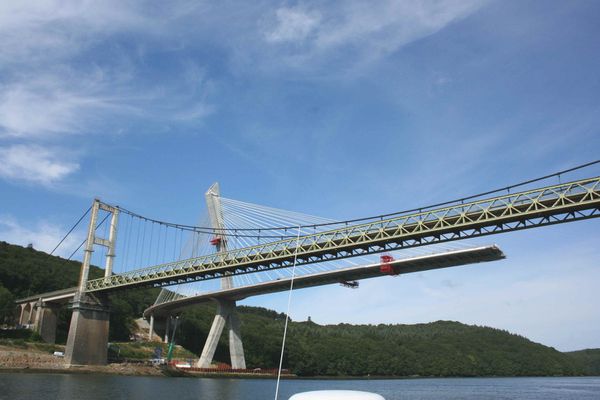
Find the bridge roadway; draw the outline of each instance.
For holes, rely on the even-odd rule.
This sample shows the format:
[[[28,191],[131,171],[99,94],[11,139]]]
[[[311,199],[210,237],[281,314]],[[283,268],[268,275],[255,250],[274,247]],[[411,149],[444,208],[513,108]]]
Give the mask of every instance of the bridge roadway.
[[[35,302],[40,300],[47,303],[54,303],[59,304],[68,303],[74,296],[77,291],[77,287],[70,287],[72,288],[63,289],[55,291],[39,294],[16,300],[15,303],[18,304],[26,303]]]
[[[88,281],[85,289],[89,292],[115,290],[141,286],[167,286],[201,280],[219,278],[229,274],[239,274],[290,267],[296,258],[299,265],[443,242],[592,218],[600,216],[600,177],[596,177],[474,201],[408,214],[404,214],[317,233],[230,251],[222,253],[173,262]]]
[[[390,262],[397,274],[404,274],[423,271],[498,260],[505,258],[505,254],[495,245],[446,252],[401,259]],[[217,299],[234,300],[241,300],[247,297],[289,290],[291,278],[282,278],[276,280],[240,287],[204,293],[194,296],[185,297],[151,306],[144,311],[144,317],[164,317],[175,314],[190,306]],[[379,277],[385,275],[380,270],[380,263],[351,267],[335,270],[297,276],[294,279],[294,289],[298,289],[323,285],[353,281],[370,278]]]
[[[18,325],[32,328],[40,334],[43,340],[49,343],[54,343],[56,336],[56,327],[58,316],[58,311],[61,306],[73,299],[77,291],[76,287],[39,294],[16,300],[15,302],[18,307],[18,317],[17,321]]]

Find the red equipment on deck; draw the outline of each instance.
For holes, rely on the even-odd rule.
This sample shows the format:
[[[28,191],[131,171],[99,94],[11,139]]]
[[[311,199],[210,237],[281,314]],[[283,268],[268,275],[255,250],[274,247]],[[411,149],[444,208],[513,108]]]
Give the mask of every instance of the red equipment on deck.
[[[398,275],[399,273],[394,268],[391,264],[394,260],[393,256],[386,254],[380,256],[380,260],[381,264],[380,267],[380,272],[384,274],[391,275]]]
[[[215,246],[221,243],[222,242],[222,238],[219,236],[215,236],[210,240],[210,244]]]

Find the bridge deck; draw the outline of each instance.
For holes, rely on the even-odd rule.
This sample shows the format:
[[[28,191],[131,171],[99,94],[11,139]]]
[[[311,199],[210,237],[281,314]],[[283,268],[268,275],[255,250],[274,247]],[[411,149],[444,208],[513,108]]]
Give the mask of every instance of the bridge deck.
[[[219,278],[228,274],[237,274],[289,267],[296,258],[298,264],[306,264],[429,244],[531,228],[541,226],[586,219],[600,217],[600,176],[536,189],[409,214],[396,216],[309,235],[302,236],[298,239],[288,239],[201,257],[178,261],[93,280],[87,281],[87,290],[91,292],[122,289],[140,286],[166,286],[200,280]]]
[[[62,303],[66,303],[74,296],[77,291],[77,287],[73,287],[55,291],[38,294],[24,298],[16,300],[15,303],[18,304],[26,303],[34,301],[41,300],[45,302]]]
[[[397,260],[391,262],[399,274],[403,274],[423,271],[498,260],[505,258],[503,252],[496,246],[486,246],[470,249],[453,251]],[[192,305],[210,301],[212,299],[220,298],[232,300],[240,300],[252,296],[289,290],[291,278],[283,278],[277,280],[224,290],[204,293],[196,296],[186,297],[152,306],[144,311],[144,316],[163,316],[176,313]],[[294,279],[294,289],[351,281],[384,276],[380,270],[380,263],[379,263],[299,276]]]

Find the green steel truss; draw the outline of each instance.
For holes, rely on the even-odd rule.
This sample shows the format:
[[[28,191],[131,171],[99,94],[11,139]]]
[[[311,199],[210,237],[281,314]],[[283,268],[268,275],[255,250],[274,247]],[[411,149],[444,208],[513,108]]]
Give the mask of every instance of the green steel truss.
[[[182,260],[88,281],[85,289],[90,292],[128,288],[138,286],[163,286],[222,277],[226,272],[238,274],[289,267],[293,264],[295,254],[299,265],[443,242],[592,218],[600,216],[600,177],[595,177],[456,205],[382,219],[317,233],[230,251],[223,253]]]

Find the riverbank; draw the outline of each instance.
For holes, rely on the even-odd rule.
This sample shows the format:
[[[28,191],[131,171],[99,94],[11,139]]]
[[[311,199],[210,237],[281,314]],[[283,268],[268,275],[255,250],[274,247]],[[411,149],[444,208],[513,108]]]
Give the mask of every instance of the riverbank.
[[[30,372],[41,373],[93,374],[127,375],[130,376],[165,376],[165,372],[159,367],[148,365],[129,363],[115,363],[104,366],[87,366],[67,367],[64,361],[64,358],[55,356],[47,351],[34,348],[27,346],[23,348],[18,348],[0,345],[0,372],[19,372],[26,373]],[[56,347],[60,350],[60,345]]]
[[[104,366],[87,366],[67,367],[62,357],[53,356],[52,351],[64,351],[64,346],[39,343],[23,343],[21,347],[0,345],[0,373],[14,372],[19,373],[43,373],[76,374],[110,375],[158,377],[183,377],[254,379],[274,379],[276,375],[269,373],[244,373],[222,372],[218,371],[210,372],[203,372],[163,366],[158,366],[135,362],[110,363]],[[302,377],[287,373],[282,375],[282,379],[307,380],[343,380],[347,381],[358,380],[396,380],[441,378],[414,375],[401,377],[397,376],[312,376]]]
[[[95,374],[137,376],[157,376],[228,378],[275,379],[275,374],[255,372],[251,373],[238,372],[232,373],[216,371],[212,372],[199,372],[171,367],[150,365],[142,362],[130,362],[110,363],[104,366],[74,366],[68,367],[65,363],[63,357],[53,355],[54,351],[64,352],[64,346],[35,343],[22,342],[19,346],[0,345],[0,372],[39,373],[84,374]],[[296,376],[289,374],[283,374],[282,378],[292,378]]]

